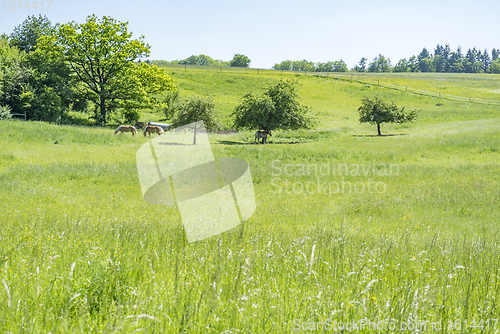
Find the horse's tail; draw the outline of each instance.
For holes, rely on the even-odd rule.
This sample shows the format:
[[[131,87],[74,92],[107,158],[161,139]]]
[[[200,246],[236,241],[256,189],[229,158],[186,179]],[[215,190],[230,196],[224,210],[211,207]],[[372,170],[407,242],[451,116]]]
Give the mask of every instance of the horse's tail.
[[[144,136],[146,136],[146,132],[147,132],[149,126],[146,126],[143,132]]]
[[[123,125],[121,125],[115,130],[114,134],[117,134],[119,132]]]

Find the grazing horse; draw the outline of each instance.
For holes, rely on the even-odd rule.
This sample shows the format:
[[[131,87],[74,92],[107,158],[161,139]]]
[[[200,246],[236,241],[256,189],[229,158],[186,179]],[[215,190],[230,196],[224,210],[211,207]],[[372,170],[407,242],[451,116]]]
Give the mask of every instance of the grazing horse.
[[[129,126],[121,125],[115,130],[114,134],[117,134],[118,132],[122,133],[127,132],[131,132],[133,136],[136,134],[136,128],[133,126]]]
[[[145,137],[147,132],[151,138],[151,133],[158,133],[158,135],[160,135],[165,132],[164,131],[161,127],[157,126],[147,126],[144,130],[143,134],[144,134]]]
[[[270,130],[265,130],[263,131],[257,131],[255,134],[255,141],[258,142],[262,137],[262,144],[265,144],[267,140],[267,135],[272,136],[272,135]]]

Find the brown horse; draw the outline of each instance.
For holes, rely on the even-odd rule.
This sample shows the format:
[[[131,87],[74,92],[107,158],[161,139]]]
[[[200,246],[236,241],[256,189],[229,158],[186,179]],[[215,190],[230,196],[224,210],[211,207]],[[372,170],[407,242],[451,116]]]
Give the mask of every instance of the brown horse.
[[[261,140],[262,138],[262,144],[265,144],[267,140],[267,135],[272,136],[271,131],[269,130],[265,130],[263,131],[257,131],[255,134],[255,141],[258,142],[260,138]]]
[[[114,134],[117,134],[118,132],[122,133],[127,132],[131,132],[133,136],[136,134],[136,128],[132,126],[129,126],[121,125],[115,130]]]
[[[165,132],[164,131],[161,127],[157,126],[147,126],[144,130],[143,134],[144,134],[145,137],[147,132],[151,138],[151,133],[158,133],[158,135],[160,135]]]

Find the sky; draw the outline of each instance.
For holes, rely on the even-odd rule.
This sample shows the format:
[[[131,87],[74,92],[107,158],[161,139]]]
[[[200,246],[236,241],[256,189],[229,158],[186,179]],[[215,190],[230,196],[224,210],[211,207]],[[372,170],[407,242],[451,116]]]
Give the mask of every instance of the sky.
[[[419,54],[425,46],[432,53],[437,44],[449,44],[453,52],[460,45],[465,53],[470,46],[482,50],[487,49],[490,54],[493,47],[500,48],[499,22],[500,12],[500,0],[422,0],[418,1],[398,0],[352,0],[348,1],[322,0],[256,0],[252,1],[228,0],[214,0],[210,1],[192,0],[161,1],[115,0],[38,0],[38,10],[24,8],[27,3],[33,5],[36,0],[1,0],[0,5],[0,33],[9,34],[30,15],[45,15],[54,23],[64,23],[72,21],[83,23],[89,15],[110,16],[117,20],[129,23],[129,29],[137,39],[142,34],[151,48],[150,60],[182,60],[192,55],[204,54],[216,59],[230,61],[236,53],[247,55],[251,59],[250,68],[269,68],[284,60],[306,60],[316,62],[344,60],[351,69],[363,56],[370,61],[380,53],[389,58],[394,66],[399,59]]]

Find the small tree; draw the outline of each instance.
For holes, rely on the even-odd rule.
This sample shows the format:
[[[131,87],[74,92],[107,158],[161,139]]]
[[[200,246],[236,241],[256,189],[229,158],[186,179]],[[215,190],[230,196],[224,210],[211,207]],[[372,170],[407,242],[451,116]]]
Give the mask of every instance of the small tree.
[[[393,102],[384,101],[378,97],[371,98],[365,97],[362,100],[362,104],[358,109],[360,118],[358,119],[362,123],[367,123],[376,124],[378,135],[381,137],[380,124],[385,123],[402,123],[411,122],[417,118],[418,114],[418,110],[412,110],[408,112],[405,112],[405,107],[399,107]]]
[[[177,111],[172,121],[172,127],[178,127],[190,124],[201,120],[204,122],[205,128],[209,131],[216,131],[220,128],[215,117],[215,105],[213,97],[209,96],[204,97],[200,97],[193,95],[192,97],[181,102],[177,109]],[[196,144],[196,125],[194,128],[194,135],[193,144]]]
[[[312,123],[312,119],[307,116],[308,108],[300,104],[298,100],[298,95],[295,90],[298,83],[297,81],[289,80],[285,81],[281,80],[278,84],[268,87],[267,91],[262,94],[258,95],[250,93],[245,94],[233,113],[235,127],[240,128],[270,130],[278,129],[289,130],[293,130],[303,128],[309,128]]]

